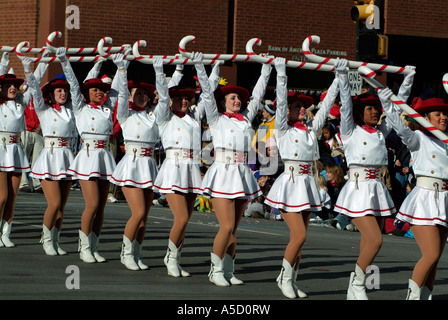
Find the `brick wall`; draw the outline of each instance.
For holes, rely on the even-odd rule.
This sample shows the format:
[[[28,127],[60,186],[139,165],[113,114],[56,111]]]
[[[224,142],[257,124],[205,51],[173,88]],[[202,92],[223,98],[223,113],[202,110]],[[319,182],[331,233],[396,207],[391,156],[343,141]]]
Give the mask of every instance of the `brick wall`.
[[[186,35],[196,35],[196,43],[188,43],[187,50],[208,53],[230,53],[245,54],[245,46],[248,40],[254,37],[262,39],[262,45],[254,47],[255,52],[261,53],[268,52],[276,56],[281,56],[294,60],[306,60],[300,51],[303,40],[309,35],[319,35],[321,40],[319,45],[313,44],[313,48],[347,53],[346,58],[355,59],[355,25],[350,18],[350,10],[354,3],[350,0],[318,1],[308,0],[285,0],[280,2],[276,0],[155,0],[148,1],[90,0],[1,0],[0,11],[6,19],[0,20],[0,45],[16,46],[20,41],[28,40],[32,46],[44,46],[44,33],[52,28],[58,29],[64,33],[64,38],[56,40],[56,44],[74,47],[95,47],[101,37],[108,36],[113,37],[113,45],[130,44],[142,39],[147,41],[148,47],[139,49],[142,54],[174,54],[178,52],[178,42]],[[385,0],[385,34],[439,38],[448,39],[448,23],[445,0],[403,0],[399,1]],[[61,22],[66,16],[64,8],[69,5],[77,5],[80,11],[80,29],[67,30]],[[221,73],[232,82],[236,82],[238,70],[237,64],[228,64],[221,67]],[[19,76],[23,75],[21,64],[13,53],[10,64]],[[91,64],[79,64],[75,66],[83,76],[90,70]],[[53,64],[46,78],[52,77],[60,71],[60,65]],[[140,65],[137,69],[142,69],[149,74],[154,73],[151,66]],[[105,67],[105,72],[110,72],[115,68],[108,63]],[[50,4],[58,5],[53,11],[47,10]]]
[[[39,0],[23,0],[19,1],[9,0],[2,0],[0,3],[0,11],[2,15],[2,19],[0,19],[0,45],[14,47],[23,41],[28,41],[31,47],[37,46],[37,30],[39,14]],[[14,69],[15,74],[19,77],[24,77],[22,64],[20,62],[16,57],[14,52],[9,54],[10,63],[9,67]]]
[[[391,34],[426,37],[443,38],[448,38],[447,0],[401,0],[399,1],[387,0],[385,9],[387,18],[385,25],[387,34]]]

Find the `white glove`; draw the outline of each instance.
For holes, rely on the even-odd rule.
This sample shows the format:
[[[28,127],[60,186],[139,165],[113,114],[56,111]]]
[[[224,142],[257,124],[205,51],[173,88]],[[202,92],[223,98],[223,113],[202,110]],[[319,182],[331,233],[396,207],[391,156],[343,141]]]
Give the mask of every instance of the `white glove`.
[[[1,63],[2,64],[6,66],[10,65],[9,64],[9,52],[5,52],[2,54]]]
[[[347,74],[348,70],[348,60],[344,59],[337,58],[336,60],[335,67],[335,72],[338,74]]]
[[[27,74],[32,73],[31,68],[32,59],[28,57],[24,57],[22,60],[22,63],[24,68],[24,72]]]
[[[158,57],[154,59],[153,63],[153,67],[155,71],[156,75],[159,74],[163,74],[163,59],[160,57]]]
[[[276,57],[274,61],[275,65],[275,68],[278,74],[278,75],[282,75],[282,76],[286,75],[286,59],[281,57]]]
[[[263,64],[262,66],[261,75],[264,77],[269,78],[272,68],[272,66],[269,62],[269,64]]]
[[[184,68],[184,65],[182,64],[178,64],[177,66],[176,64],[176,69],[174,70],[181,72],[181,74]],[[182,58],[182,55],[181,54],[177,54],[176,53],[175,58],[178,59]]]
[[[411,72],[405,76],[404,83],[408,85],[409,85],[413,84],[413,80],[416,73],[415,69],[417,68],[414,66],[405,66],[405,68],[411,70]]]
[[[59,47],[56,51],[56,56],[59,60],[61,62],[65,62],[67,59],[66,52],[66,48],[62,47]]]
[[[378,91],[378,96],[383,106],[383,107],[387,104],[391,103],[390,98],[393,94],[393,92],[388,87],[384,87],[386,88],[380,89]]]
[[[194,64],[198,64],[202,63],[203,54],[200,52],[192,52],[192,60]]]
[[[114,63],[117,67],[119,69],[124,69],[124,54],[120,53],[117,53],[112,55],[113,59],[112,59]]]

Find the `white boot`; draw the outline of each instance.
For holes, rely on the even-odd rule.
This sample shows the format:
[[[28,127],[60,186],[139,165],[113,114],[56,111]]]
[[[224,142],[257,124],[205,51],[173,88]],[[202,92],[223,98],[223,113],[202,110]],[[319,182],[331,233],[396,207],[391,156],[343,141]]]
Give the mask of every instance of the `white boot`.
[[[225,279],[233,285],[240,285],[244,282],[238,279],[234,276],[234,261],[235,261],[230,255],[226,253],[223,259],[223,261],[224,275]]]
[[[407,295],[406,300],[420,300],[422,289],[423,288],[418,287],[418,285],[411,279],[409,279],[408,291]]]
[[[134,242],[134,253],[136,261],[136,262],[141,270],[145,270],[149,269],[149,266],[143,263],[142,256],[142,244],[140,244],[137,240],[135,241]]]
[[[96,235],[93,231],[90,233],[91,237],[91,246],[93,255],[97,262],[101,263],[106,261],[106,259],[99,254],[97,248],[99,241],[99,235]]]
[[[57,250],[58,255],[66,255],[67,253],[66,251],[62,249],[59,245],[59,239],[61,231],[55,227],[52,229],[53,235],[53,239],[55,246],[56,252]]]
[[[366,276],[365,274],[360,267],[356,264],[355,269],[355,271],[351,273],[349,283],[349,285],[347,293],[347,300],[368,300],[367,294],[366,293],[365,280]]]
[[[134,244],[124,235],[123,236],[123,240],[121,253],[120,257],[121,263],[125,265],[127,269],[135,271],[140,269],[135,260],[133,248],[134,248]]]
[[[280,274],[277,278],[277,282],[278,286],[281,290],[284,296],[291,299],[297,298],[297,296],[293,287],[294,268],[292,267],[286,259],[283,259],[282,264],[282,266]]]
[[[231,285],[227,281],[224,276],[223,264],[223,260],[219,258],[216,254],[212,253],[211,254],[211,268],[208,277],[209,277],[209,281],[213,283],[218,286],[227,286]]]
[[[2,239],[0,239],[4,246],[10,248],[15,246],[13,242],[11,242],[10,237],[12,222],[10,223],[9,224],[6,220],[2,219],[1,238]]]
[[[53,227],[50,231],[43,223],[42,232],[42,233],[40,241],[43,245],[43,248],[47,256],[48,255],[53,256],[57,256],[58,254],[55,247],[54,237],[53,239],[54,232],[53,232],[56,227]]]
[[[294,290],[296,294],[299,298],[306,298],[308,297],[306,293],[305,293],[299,289],[296,283],[297,276],[298,274],[299,268],[297,268],[294,272],[292,283]]]
[[[170,240],[169,239],[167,252],[164,258],[164,262],[167,268],[168,274],[169,275],[175,277],[186,277],[190,276],[190,274],[182,269],[179,264],[181,255],[180,250],[180,246],[178,247]]]
[[[88,263],[92,263],[96,262],[96,260],[92,253],[91,246],[91,240],[93,232],[90,232],[89,236],[88,236],[83,232],[79,229],[79,241],[78,250],[80,253],[80,259],[85,262]]]

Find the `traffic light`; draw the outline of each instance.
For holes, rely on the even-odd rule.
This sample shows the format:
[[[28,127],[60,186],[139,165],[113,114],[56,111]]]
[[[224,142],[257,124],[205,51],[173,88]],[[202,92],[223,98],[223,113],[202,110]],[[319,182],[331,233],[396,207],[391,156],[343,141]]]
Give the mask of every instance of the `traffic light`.
[[[378,44],[377,53],[378,57],[380,57],[384,59],[387,59],[388,57],[388,38],[386,35],[378,34]]]
[[[387,58],[388,44],[388,40],[387,36],[382,35],[383,29],[383,18],[382,11],[384,8],[384,1],[382,0],[355,1],[350,13],[352,21],[356,22],[357,40],[356,46],[357,50],[357,59],[364,61],[372,61],[381,58]]]

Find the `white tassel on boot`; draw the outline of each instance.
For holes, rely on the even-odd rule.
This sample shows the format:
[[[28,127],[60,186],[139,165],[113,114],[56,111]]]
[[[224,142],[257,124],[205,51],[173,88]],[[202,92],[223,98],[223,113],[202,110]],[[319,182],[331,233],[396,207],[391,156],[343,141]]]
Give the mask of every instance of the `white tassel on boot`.
[[[92,263],[96,262],[96,260],[92,253],[91,248],[91,236],[93,232],[90,232],[89,236],[88,236],[83,232],[79,229],[79,241],[78,250],[80,253],[80,259],[85,262],[88,263]]]
[[[106,259],[99,254],[97,249],[99,241],[99,235],[96,235],[93,231],[90,233],[91,237],[91,246],[93,255],[97,262],[101,263],[106,261]]]
[[[280,288],[284,296],[291,299],[297,298],[297,296],[293,286],[294,269],[286,259],[283,259],[282,264],[281,272],[280,273],[276,280],[279,288]]]
[[[1,241],[5,247],[11,248],[16,246],[15,245],[10,239],[10,234],[11,232],[12,222],[10,223],[9,224],[6,220],[2,219],[1,237]]]
[[[292,282],[293,288],[296,294],[299,298],[307,298],[308,296],[308,295],[299,289],[296,283],[296,281],[298,274],[299,268],[297,268],[294,272],[293,280]]]
[[[243,281],[238,279],[234,275],[234,263],[235,259],[233,259],[230,255],[226,253],[223,259],[224,276],[227,281],[233,285],[239,285],[243,284]]]
[[[68,253],[60,247],[59,243],[59,239],[61,231],[54,227],[52,230],[53,234],[52,234],[55,247],[56,251],[57,251],[58,255],[65,255]]]
[[[225,287],[231,285],[227,281],[224,276],[223,264],[223,260],[218,257],[217,255],[212,252],[211,255],[211,266],[210,271],[208,277],[209,277],[209,281],[215,284],[215,285]]]
[[[140,269],[135,260],[134,251],[134,244],[124,235],[123,234],[123,239],[122,248],[120,256],[121,263],[124,264],[127,269],[135,271]]]
[[[356,264],[355,269],[355,271],[351,273],[349,282],[349,286],[347,292],[347,300],[368,300],[368,298],[366,292],[365,280],[366,276],[365,274],[360,267]]]
[[[406,300],[420,300],[421,298],[421,296],[422,288],[417,285],[412,279],[409,279],[408,290]]]
[[[134,253],[136,261],[136,262],[141,270],[145,270],[149,269],[149,266],[143,263],[142,256],[142,244],[140,244],[137,240],[135,241],[134,242]]]
[[[170,240],[169,239],[168,245],[167,252],[164,258],[164,263],[167,267],[168,275],[175,277],[186,277],[190,276],[190,274],[182,269],[180,265],[180,259],[181,255],[180,250],[180,246],[178,247]]]
[[[57,227],[53,227],[50,231],[43,223],[42,231],[41,240],[40,238],[40,243],[42,243],[44,251],[45,251],[46,255],[53,256],[57,256],[58,254],[55,247],[55,244],[53,236],[54,236],[54,230]]]

